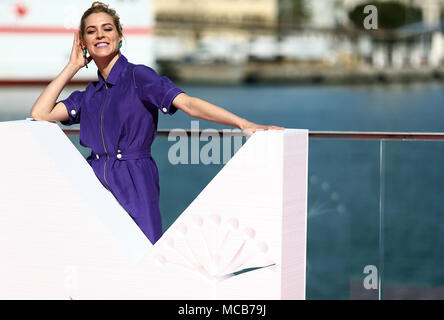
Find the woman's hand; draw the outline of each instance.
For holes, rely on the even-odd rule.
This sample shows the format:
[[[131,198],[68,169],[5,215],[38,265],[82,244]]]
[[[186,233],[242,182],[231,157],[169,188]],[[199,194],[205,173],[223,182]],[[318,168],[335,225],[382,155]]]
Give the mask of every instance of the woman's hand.
[[[74,66],[80,70],[81,68],[85,66],[85,61],[83,53],[83,50],[80,42],[78,33],[77,32],[74,34],[74,38],[73,45],[69,62],[69,66],[70,65]],[[87,58],[87,63],[88,63],[92,60],[91,56]]]
[[[32,117],[37,120],[54,121],[61,121],[70,119],[66,108],[62,102],[56,102],[61,92],[64,88],[84,65],[85,61],[84,62],[83,52],[76,32],[74,39],[71,55],[69,62],[58,76],[48,84],[34,104],[30,112]]]
[[[244,134],[250,136],[257,130],[284,130],[285,128],[277,126],[267,126],[255,124],[228,111],[220,107],[201,99],[189,96],[185,93],[181,93],[173,99],[172,105],[181,110],[192,117],[214,122],[225,125],[233,126],[242,130]]]
[[[268,125],[260,125],[253,123],[249,121],[246,121],[242,126],[240,129],[244,132],[243,133],[247,135],[247,136],[251,136],[252,134],[258,130],[282,130],[286,129],[283,127]]]

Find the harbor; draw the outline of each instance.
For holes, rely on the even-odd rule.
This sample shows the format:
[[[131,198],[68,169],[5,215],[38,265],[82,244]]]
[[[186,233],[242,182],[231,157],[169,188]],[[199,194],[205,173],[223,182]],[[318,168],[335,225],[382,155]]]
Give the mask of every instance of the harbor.
[[[244,64],[230,64],[172,63],[159,64],[162,73],[172,79],[185,83],[196,84],[235,85],[252,83],[285,84],[371,84],[425,82],[444,82],[444,66],[440,67],[406,68],[401,69],[395,68],[388,68],[380,69],[364,67],[352,69],[335,68],[321,65],[317,67],[310,65],[283,61],[285,62],[251,62]]]

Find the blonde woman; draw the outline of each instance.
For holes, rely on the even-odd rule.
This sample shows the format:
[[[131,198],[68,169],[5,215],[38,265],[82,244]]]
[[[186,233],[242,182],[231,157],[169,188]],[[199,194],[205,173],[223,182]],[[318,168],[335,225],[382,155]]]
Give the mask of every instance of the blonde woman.
[[[152,69],[143,65],[133,65],[120,52],[123,34],[119,18],[115,11],[101,2],[96,2],[82,15],[79,33],[75,35],[70,60],[64,69],[47,87],[36,101],[31,110],[31,115],[35,120],[58,121],[65,125],[80,124],[80,144],[91,149],[91,154],[87,159],[101,183],[110,191],[153,244],[162,236],[162,226],[159,205],[159,179],[157,166],[149,151],[157,132],[158,112],[171,115],[179,109],[191,116],[239,128],[245,131],[255,132],[256,130],[283,129],[282,127],[257,125],[233,114],[222,108],[197,98],[189,96],[175,86],[167,77],[161,77]],[[84,91],[74,91],[67,99],[56,102],[62,90],[75,74],[92,60],[98,68],[98,81],[90,82]]]

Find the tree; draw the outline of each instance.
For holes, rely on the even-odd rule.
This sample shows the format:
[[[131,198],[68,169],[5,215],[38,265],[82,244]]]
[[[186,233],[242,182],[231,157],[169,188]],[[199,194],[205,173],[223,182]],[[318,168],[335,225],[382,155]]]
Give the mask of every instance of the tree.
[[[278,0],[279,10],[279,23],[282,25],[301,25],[309,20],[310,16],[309,10],[307,6],[306,0]]]
[[[422,21],[422,10],[416,7],[404,5],[404,4],[397,1],[368,1],[357,6],[349,12],[348,16],[355,26],[359,29],[364,29],[364,20],[367,16],[364,12],[364,8],[369,5],[375,5],[378,11],[378,28],[389,30],[396,29],[405,25],[408,24]]]

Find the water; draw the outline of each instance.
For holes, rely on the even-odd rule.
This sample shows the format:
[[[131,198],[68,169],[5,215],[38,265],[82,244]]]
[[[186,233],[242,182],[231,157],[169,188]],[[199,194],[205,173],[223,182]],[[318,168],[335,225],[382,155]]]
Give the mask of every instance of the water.
[[[307,299],[344,299],[377,296],[377,290],[364,290],[362,284],[366,276],[363,272],[365,265],[375,265],[382,276],[384,298],[420,297],[442,297],[439,288],[444,286],[444,275],[440,266],[444,263],[443,244],[444,220],[441,203],[444,175],[442,165],[444,158],[444,145],[440,142],[383,142],[384,160],[381,180],[379,163],[381,146],[379,141],[310,140],[309,165],[309,190],[307,280]],[[243,86],[195,86],[176,84],[187,93],[211,102],[253,122],[320,131],[378,131],[443,132],[443,119],[444,83],[428,83],[426,84],[351,86],[279,86],[265,85]],[[158,137],[153,145],[152,152],[159,168],[161,193],[161,208],[165,230],[191,202],[217,173],[223,165],[170,165],[167,158],[168,148],[174,143]],[[29,118],[29,110],[43,87],[0,87],[0,121]],[[159,129],[190,128],[192,118],[179,111],[173,116],[159,115]],[[209,128],[222,129],[226,126],[200,120],[199,129]],[[379,206],[381,181],[385,181],[384,188],[383,218],[381,219]],[[86,158],[90,151],[79,146],[77,137],[71,139]],[[77,87],[69,87],[60,96],[64,97]],[[382,230],[383,247],[379,241]]]

